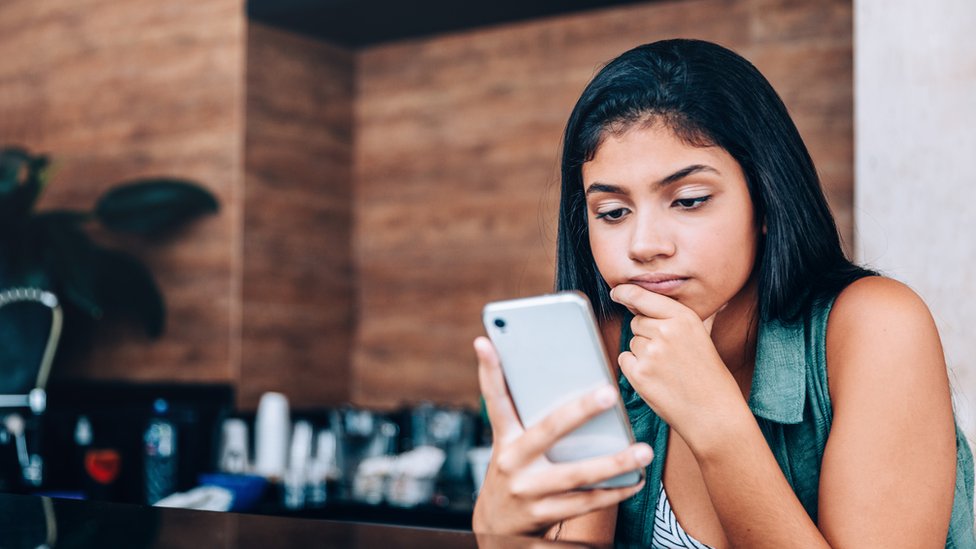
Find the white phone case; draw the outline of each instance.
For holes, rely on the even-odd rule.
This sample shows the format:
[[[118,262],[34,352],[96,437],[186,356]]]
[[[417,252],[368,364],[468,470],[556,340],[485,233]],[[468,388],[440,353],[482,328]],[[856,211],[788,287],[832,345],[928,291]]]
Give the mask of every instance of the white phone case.
[[[510,394],[523,425],[528,429],[561,405],[606,384],[615,386],[616,382],[608,365],[604,348],[589,301],[579,292],[562,292],[547,295],[489,303],[483,310],[483,321],[487,332],[497,350]],[[634,438],[622,402],[616,405],[565,436],[545,454],[551,462],[568,462],[616,453],[633,444]],[[643,479],[643,468],[608,480],[589,487],[597,488],[631,486]]]

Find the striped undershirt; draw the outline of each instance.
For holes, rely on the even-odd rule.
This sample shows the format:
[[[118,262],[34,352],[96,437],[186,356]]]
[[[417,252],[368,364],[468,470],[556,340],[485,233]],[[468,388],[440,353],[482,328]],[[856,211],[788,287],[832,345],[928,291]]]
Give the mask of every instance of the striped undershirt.
[[[712,549],[711,547],[696,540],[686,533],[679,523],[672,509],[662,482],[661,481],[657,507],[655,513],[654,531],[652,549]]]

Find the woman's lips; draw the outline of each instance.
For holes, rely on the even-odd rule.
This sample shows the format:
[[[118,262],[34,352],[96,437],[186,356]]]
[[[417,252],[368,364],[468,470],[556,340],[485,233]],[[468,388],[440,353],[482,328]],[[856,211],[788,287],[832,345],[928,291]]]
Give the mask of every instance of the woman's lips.
[[[627,282],[641,287],[652,292],[664,295],[672,295],[678,292],[689,279],[686,277],[658,277],[643,279],[632,279]]]

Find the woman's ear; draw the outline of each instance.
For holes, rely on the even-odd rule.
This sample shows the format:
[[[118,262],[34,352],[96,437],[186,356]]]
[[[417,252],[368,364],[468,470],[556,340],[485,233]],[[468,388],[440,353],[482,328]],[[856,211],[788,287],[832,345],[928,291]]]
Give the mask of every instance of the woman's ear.
[[[767,233],[767,227],[765,219],[764,219],[761,227],[761,231],[763,235],[766,235]]]

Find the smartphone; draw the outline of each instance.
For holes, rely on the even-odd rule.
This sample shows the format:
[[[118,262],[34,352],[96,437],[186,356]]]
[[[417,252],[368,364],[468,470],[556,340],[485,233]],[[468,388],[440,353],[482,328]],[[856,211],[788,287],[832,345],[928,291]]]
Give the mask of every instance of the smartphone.
[[[483,318],[485,328],[497,351],[508,389],[523,426],[530,428],[560,406],[606,384],[616,385],[590,303],[580,292],[561,292],[553,294],[488,303],[483,309]],[[570,462],[616,453],[634,444],[634,437],[622,401],[565,436],[549,449],[545,456],[552,462]],[[586,488],[605,488],[631,486],[643,480],[643,468],[611,478]]]

